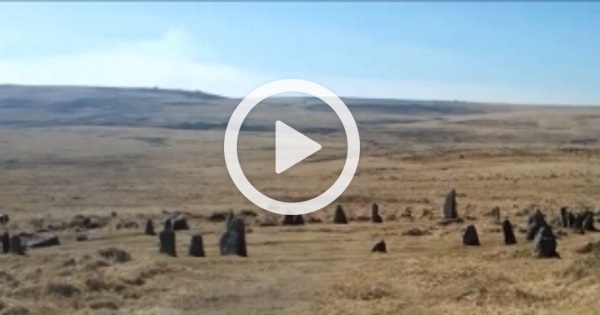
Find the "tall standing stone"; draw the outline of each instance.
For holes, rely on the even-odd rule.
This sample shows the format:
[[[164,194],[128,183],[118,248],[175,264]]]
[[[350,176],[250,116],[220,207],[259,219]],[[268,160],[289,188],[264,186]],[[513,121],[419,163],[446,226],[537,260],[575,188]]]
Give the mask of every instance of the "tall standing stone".
[[[154,236],[156,235],[155,228],[154,230],[154,225],[152,219],[148,219],[146,223],[145,230],[145,235]]]
[[[4,232],[2,236],[2,249],[4,254],[6,254],[10,252],[10,237],[8,233],[9,232]]]
[[[557,243],[556,238],[550,226],[543,226],[538,232],[534,240],[532,250],[535,257],[540,258],[561,258],[557,251]]]
[[[479,246],[480,244],[477,231],[474,225],[468,225],[463,235],[463,245],[470,246]]]
[[[517,242],[511,222],[507,219],[505,219],[502,224],[502,228],[503,232],[505,245],[510,245],[517,244]]]
[[[371,219],[373,223],[382,223],[383,221],[383,219],[379,213],[379,207],[377,203],[373,203],[372,205],[371,214]]]
[[[25,249],[23,245],[19,236],[17,235],[13,235],[10,240],[10,253],[14,254],[15,255],[25,255]]]
[[[565,228],[569,227],[569,215],[568,208],[566,207],[561,207],[560,210],[561,225]]]
[[[529,219],[528,224],[526,238],[528,241],[532,241],[535,237],[542,226],[543,227],[548,226],[548,224],[545,219],[544,215],[542,214],[540,210],[537,210]]]
[[[243,257],[247,257],[247,252],[245,234],[245,224],[241,219],[233,217],[230,221],[225,231],[220,239],[220,252],[222,256],[229,255],[235,255]]]
[[[337,224],[347,224],[348,222],[346,215],[342,206],[341,205],[337,205],[334,216],[334,223]]]
[[[203,239],[201,235],[197,234],[192,236],[190,243],[189,252],[189,256],[196,257],[205,257],[205,253],[203,245]]]
[[[165,254],[175,257],[177,256],[176,251],[176,236],[175,232],[171,229],[166,229],[159,233],[159,235],[160,247],[159,252]]]
[[[444,207],[443,208],[443,218],[446,219],[456,219],[458,218],[457,207],[456,197],[456,193],[455,189],[452,189],[447,195],[445,199]]]

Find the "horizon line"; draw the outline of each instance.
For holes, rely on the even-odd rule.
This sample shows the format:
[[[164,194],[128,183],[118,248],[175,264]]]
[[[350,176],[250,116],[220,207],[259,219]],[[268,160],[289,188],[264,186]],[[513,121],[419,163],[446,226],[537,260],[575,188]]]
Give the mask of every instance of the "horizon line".
[[[456,99],[435,99],[413,98],[397,98],[383,97],[361,96],[337,96],[342,99],[359,99],[403,101],[432,102],[465,103],[474,105],[493,106],[521,106],[544,107],[582,107],[586,108],[591,107],[600,107],[600,103],[572,104],[550,103],[507,102],[498,102]],[[0,82],[0,87],[5,87],[9,86],[16,87],[34,87],[73,88],[86,88],[134,90],[135,89],[149,90],[170,91],[186,92],[191,93],[201,93],[210,96],[232,100],[241,99],[245,97],[229,96],[208,92],[203,90],[199,90],[180,88],[171,88],[155,86],[121,86],[99,85],[71,84],[32,84],[10,83],[4,83]],[[308,98],[312,96],[272,96],[268,98]]]

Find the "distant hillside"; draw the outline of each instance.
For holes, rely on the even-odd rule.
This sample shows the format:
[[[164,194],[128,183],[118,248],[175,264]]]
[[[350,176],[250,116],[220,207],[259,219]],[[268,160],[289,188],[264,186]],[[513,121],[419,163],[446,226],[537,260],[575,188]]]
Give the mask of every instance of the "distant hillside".
[[[240,100],[197,91],[170,90],[154,88],[125,88],[103,87],[0,85],[0,126],[27,127],[90,125],[105,126],[132,126],[186,129],[223,129],[231,113]],[[491,106],[482,107],[478,104],[453,101],[426,101],[378,99],[343,98],[347,105],[357,115],[365,114],[436,115],[463,115],[490,112]],[[275,113],[284,105],[304,106],[308,110],[322,111],[327,109],[320,100],[313,98],[299,98],[270,99],[265,104],[273,107]],[[271,130],[262,126],[245,126],[250,130]]]

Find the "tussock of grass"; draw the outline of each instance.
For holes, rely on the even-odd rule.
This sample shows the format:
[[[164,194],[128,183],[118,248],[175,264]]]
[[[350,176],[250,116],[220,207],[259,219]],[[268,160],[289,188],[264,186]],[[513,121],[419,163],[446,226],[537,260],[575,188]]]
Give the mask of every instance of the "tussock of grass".
[[[132,258],[130,254],[124,250],[113,247],[105,249],[103,249],[98,252],[99,255],[105,259],[106,259],[115,263],[124,263],[130,261],[131,261]]]
[[[79,295],[83,291],[76,286],[70,283],[62,282],[51,282],[46,285],[45,292],[46,294],[55,296],[59,297],[70,298]]]

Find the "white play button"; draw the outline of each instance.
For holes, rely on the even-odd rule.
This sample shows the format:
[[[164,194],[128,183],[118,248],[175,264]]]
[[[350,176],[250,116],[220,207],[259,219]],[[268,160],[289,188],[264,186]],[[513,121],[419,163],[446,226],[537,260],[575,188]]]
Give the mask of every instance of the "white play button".
[[[276,145],[275,149],[276,153],[276,161],[275,166],[277,174],[280,174],[308,157],[319,151],[322,147],[319,143],[316,142],[282,122],[280,121],[276,121],[275,135],[276,141]]]

